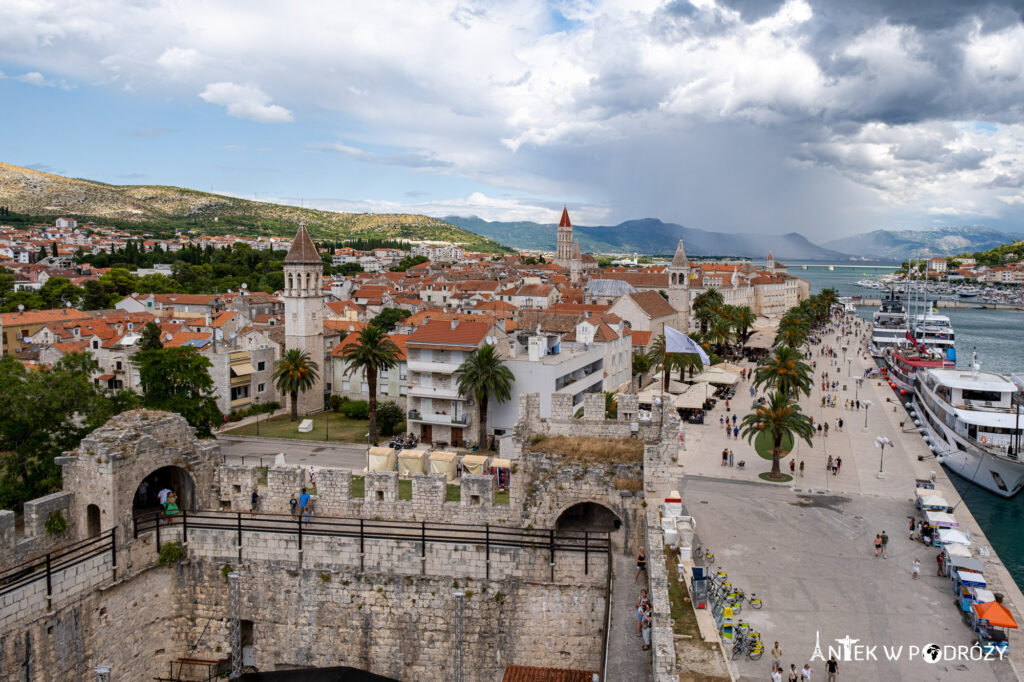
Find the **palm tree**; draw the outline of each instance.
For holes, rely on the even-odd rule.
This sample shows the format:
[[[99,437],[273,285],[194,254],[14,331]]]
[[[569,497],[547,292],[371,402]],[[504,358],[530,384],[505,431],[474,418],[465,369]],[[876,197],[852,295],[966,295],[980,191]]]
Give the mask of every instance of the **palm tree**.
[[[805,343],[810,332],[810,325],[800,312],[791,309],[780,321],[775,343],[780,344],[793,348],[798,348]]]
[[[370,323],[358,333],[358,340],[345,346],[342,351],[342,356],[348,365],[344,375],[348,376],[360,371],[365,374],[369,396],[369,415],[368,438],[370,442],[375,442],[377,438],[376,414],[377,408],[377,380],[379,371],[397,366],[402,353],[399,349],[383,330]]]
[[[489,398],[493,395],[499,403],[504,403],[511,398],[511,387],[515,377],[502,358],[495,353],[495,345],[485,345],[466,359],[455,372],[460,395],[473,398],[477,401],[479,409],[479,428],[478,445],[483,449],[486,444],[486,423]]]
[[[709,326],[719,314],[724,305],[724,299],[721,293],[715,287],[710,287],[694,298],[693,307],[694,315],[700,324],[702,334],[706,334]]]
[[[781,346],[756,370],[753,384],[755,388],[759,388],[763,385],[787,395],[795,396],[799,391],[809,396],[811,383],[811,368],[803,361],[800,351],[787,346]]]
[[[731,324],[724,319],[717,319],[711,326],[707,335],[707,340],[716,350],[719,354],[724,356],[727,346],[729,346],[733,339],[733,328]]]
[[[305,392],[314,386],[319,378],[319,365],[311,359],[308,352],[298,349],[289,349],[285,354],[275,365],[273,376],[278,391],[290,395],[291,407],[291,421],[297,421],[298,415],[297,401],[299,392]]]
[[[782,481],[784,477],[780,469],[780,461],[783,439],[795,440],[796,436],[803,439],[810,447],[813,428],[809,417],[803,413],[798,403],[780,391],[774,391],[766,403],[757,407],[754,413],[746,415],[741,422],[741,433],[750,444],[761,432],[767,432],[772,442],[772,468],[768,478]]]
[[[662,388],[664,392],[668,391],[669,382],[671,370],[677,366],[677,362],[678,354],[665,353],[666,343],[665,334],[659,334],[651,344],[647,354],[650,368],[662,372]]]
[[[734,328],[738,335],[740,343],[746,343],[751,334],[751,328],[756,318],[756,316],[749,306],[738,306],[735,310],[735,315],[733,319]]]

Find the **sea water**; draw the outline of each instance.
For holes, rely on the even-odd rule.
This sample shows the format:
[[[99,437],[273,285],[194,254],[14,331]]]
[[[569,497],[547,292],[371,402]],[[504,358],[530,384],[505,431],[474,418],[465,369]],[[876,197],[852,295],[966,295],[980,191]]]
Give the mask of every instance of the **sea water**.
[[[955,332],[958,366],[965,367],[970,361],[973,350],[982,369],[999,373],[1024,372],[1024,351],[1020,350],[1024,336],[1024,311],[963,308],[941,308],[938,313],[948,316]],[[1008,500],[976,486],[956,474],[950,473],[949,478],[1018,585],[1024,590],[1024,542],[1020,530],[1024,521],[1024,492]],[[789,273],[809,282],[811,294],[826,288],[835,289],[840,296],[860,295],[866,298],[880,298],[886,292],[857,286],[853,282],[893,272],[893,268],[836,268],[830,271],[827,266],[808,266],[807,270],[792,268]],[[875,309],[868,307],[858,307],[858,315],[869,320]]]

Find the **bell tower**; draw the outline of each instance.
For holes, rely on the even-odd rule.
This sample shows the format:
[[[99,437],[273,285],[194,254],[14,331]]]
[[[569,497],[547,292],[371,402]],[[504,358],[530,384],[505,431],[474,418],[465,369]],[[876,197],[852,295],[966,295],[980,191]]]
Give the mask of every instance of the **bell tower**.
[[[689,330],[690,305],[690,265],[682,240],[680,239],[672,261],[668,268],[669,281],[668,303],[679,312],[681,331]]]
[[[324,377],[329,368],[325,366],[323,324],[323,283],[322,279],[323,263],[305,227],[302,221],[283,264],[284,278],[285,334],[285,350],[297,349],[305,351],[318,367],[318,381],[309,390],[298,394],[298,411],[301,418],[311,411],[321,411],[324,406]]]
[[[570,261],[572,257],[573,239],[571,222],[566,207],[563,207],[563,211],[558,228],[555,263],[563,267],[568,267]]]

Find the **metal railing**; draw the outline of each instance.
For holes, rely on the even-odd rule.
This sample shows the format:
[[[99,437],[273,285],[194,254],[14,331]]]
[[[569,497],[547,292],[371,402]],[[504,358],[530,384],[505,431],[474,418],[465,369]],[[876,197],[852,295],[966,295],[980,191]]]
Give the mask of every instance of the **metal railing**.
[[[116,528],[112,528],[92,538],[57,549],[8,569],[0,574],[0,596],[7,594],[42,580],[46,580],[46,594],[48,599],[53,598],[52,589],[53,579],[56,574],[110,551],[113,575],[116,580]]]
[[[483,546],[486,552],[488,580],[490,576],[490,552],[492,548],[519,548],[548,551],[553,571],[556,552],[584,553],[584,574],[589,574],[591,556],[607,556],[610,549],[610,537],[607,532],[589,531],[557,531],[553,529],[524,529],[489,525],[467,525],[420,522],[385,521],[333,517],[311,517],[308,521],[286,514],[263,514],[251,518],[247,512],[195,511],[183,511],[169,518],[158,512],[136,517],[133,522],[133,534],[136,539],[141,533],[155,532],[157,552],[161,544],[161,533],[166,529],[180,526],[182,542],[188,543],[188,532],[195,530],[221,530],[235,535],[239,561],[241,560],[245,534],[272,533],[291,535],[297,537],[297,550],[302,551],[304,536],[358,538],[361,557],[366,540],[408,541],[421,543],[421,559],[425,558],[427,544],[450,544]]]

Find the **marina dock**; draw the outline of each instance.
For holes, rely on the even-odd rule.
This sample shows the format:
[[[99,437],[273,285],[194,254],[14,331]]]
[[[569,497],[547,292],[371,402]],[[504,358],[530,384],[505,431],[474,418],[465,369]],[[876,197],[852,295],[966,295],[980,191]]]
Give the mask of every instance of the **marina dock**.
[[[736,414],[738,421],[751,410],[750,381],[740,383],[728,413],[722,400],[706,415],[704,425],[685,425],[685,449],[679,449],[680,487],[685,513],[694,516],[699,543],[715,552],[715,566],[726,571],[732,584],[765,600],[763,610],[744,609],[739,617],[761,633],[767,655],[755,662],[744,657],[727,661],[734,680],[767,680],[771,661],[768,651],[777,640],[783,652],[784,680],[794,663],[798,671],[810,661],[816,679],[826,679],[824,661],[814,656],[818,645],[827,659],[830,647],[840,655],[839,680],[1016,680],[1024,666],[1024,641],[1019,630],[1010,630],[1008,660],[973,660],[963,654],[977,641],[973,630],[963,622],[950,579],[936,575],[938,549],[908,538],[910,520],[923,518],[914,503],[916,479],[932,479],[952,506],[962,529],[970,533],[973,553],[982,562],[990,590],[1004,595],[1003,603],[1021,622],[1024,597],[1006,569],[887,383],[866,379],[859,387],[854,379],[875,364],[866,354],[833,360],[817,354],[821,346],[813,346],[817,367],[810,397],[801,398],[801,406],[817,421],[828,420],[831,428],[828,437],[815,436],[812,448],[801,441],[781,463],[787,475],[791,458],[797,462],[795,479],[786,483],[769,483],[757,476],[770,470],[771,462],[761,458],[745,440],[728,437],[718,419]],[[829,365],[830,377],[839,379],[838,407],[821,407],[820,373]],[[874,556],[874,536],[884,531],[889,535],[888,559]],[[921,652],[930,644],[939,644],[950,656],[929,663]],[[844,410],[842,401],[857,398],[873,403],[867,410]],[[745,468],[722,466],[722,448],[734,450],[734,463],[745,462]],[[842,457],[842,468],[836,477],[826,471],[827,456]],[[883,454],[874,442],[881,435],[894,443]],[[912,579],[913,559],[921,561],[920,580]],[[824,343],[841,347],[834,334],[827,336]],[[863,348],[863,336],[850,343],[851,348]],[[834,428],[839,417],[845,422],[841,433]]]
[[[1009,310],[1024,311],[1024,305],[1009,304],[1003,303],[991,303],[967,299],[940,299],[933,301],[939,309],[945,308]],[[863,298],[852,300],[851,303],[857,307],[878,308],[881,304],[881,298]]]

